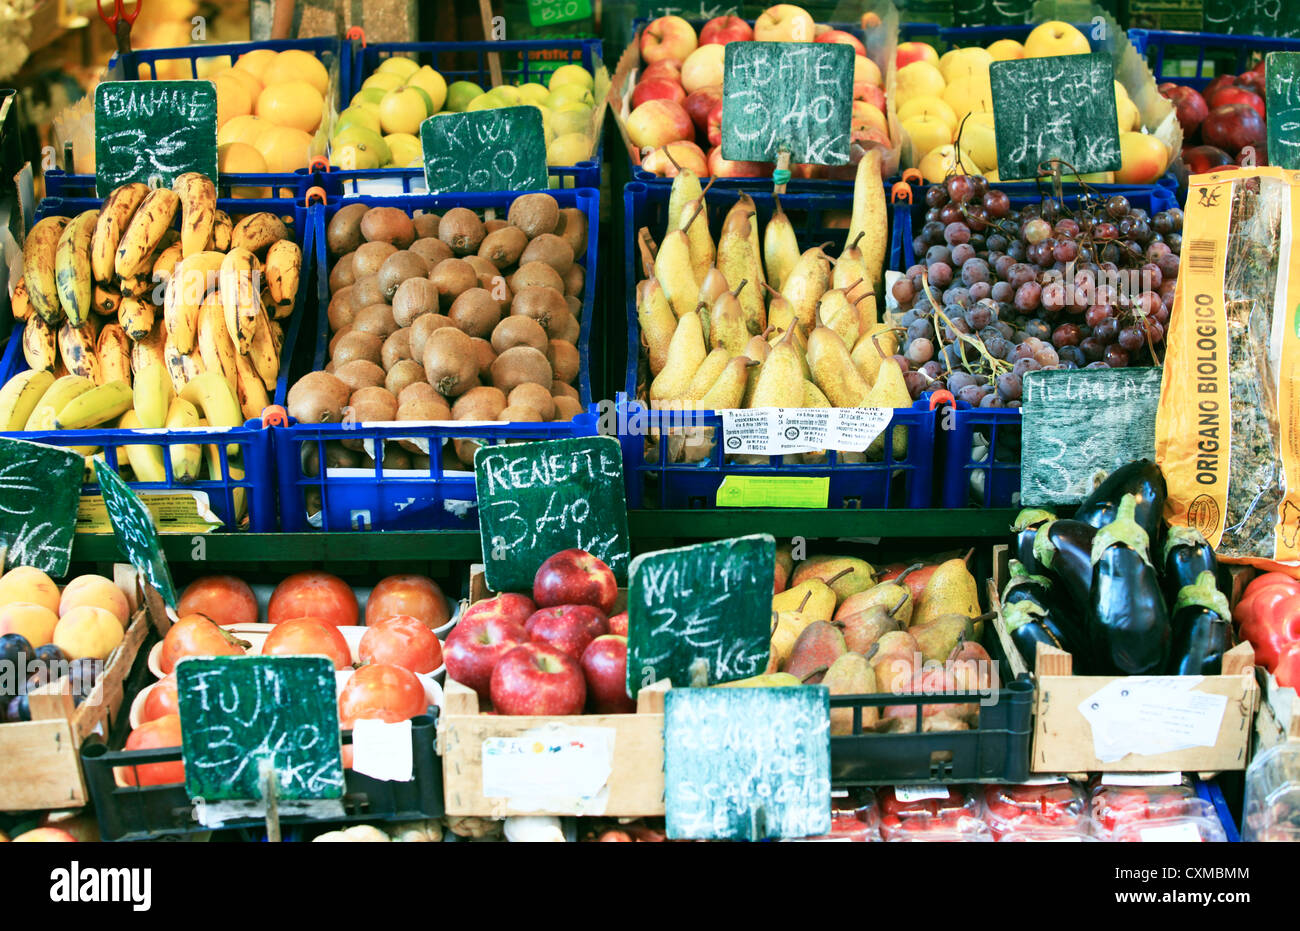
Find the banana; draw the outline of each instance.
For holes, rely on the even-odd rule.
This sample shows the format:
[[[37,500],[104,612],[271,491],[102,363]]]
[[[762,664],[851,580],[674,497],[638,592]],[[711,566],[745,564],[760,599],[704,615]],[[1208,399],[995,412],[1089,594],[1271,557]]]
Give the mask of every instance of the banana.
[[[164,360],[175,391],[178,395],[189,381],[204,371],[202,359],[197,351],[181,352],[169,336],[165,340],[163,346]]]
[[[121,325],[111,323],[104,326],[97,337],[96,350],[99,359],[102,376],[105,382],[124,381],[130,384],[132,379],[130,360],[130,339]]]
[[[92,294],[92,305],[95,312],[104,316],[116,316],[121,302],[121,293],[111,287],[95,283]]]
[[[245,418],[241,415],[241,408],[233,387],[220,372],[206,371],[190,379],[179,394],[185,400],[199,408],[210,425],[216,428],[226,428],[242,426]],[[232,456],[239,452],[238,444],[227,444],[227,453]]]
[[[178,241],[159,251],[153,262],[150,277],[154,283],[165,282],[170,276],[182,257],[182,244]]]
[[[289,231],[283,222],[274,214],[267,212],[258,212],[246,216],[232,229],[230,241],[230,251],[241,248],[256,253],[262,253],[275,242],[289,238]]]
[[[179,206],[179,197],[172,191],[165,188],[158,188],[149,191],[136,211],[122,236],[115,258],[114,269],[119,278],[143,277],[150,269],[149,261],[172,222]]]
[[[237,382],[238,375],[235,346],[226,327],[220,296],[214,293],[206,297],[200,309],[198,328],[198,349],[207,370],[221,371],[232,385]]]
[[[108,198],[104,201],[91,243],[91,264],[94,281],[108,285],[114,277],[115,256],[122,236],[136,210],[149,192],[149,188],[144,183],[133,183],[120,186],[111,192]]]
[[[268,327],[271,337],[274,350],[277,360],[280,358],[282,352],[284,340],[284,333],[283,329],[277,320],[270,319],[268,322]]]
[[[220,288],[226,326],[232,340],[241,354],[249,351],[254,333],[256,315],[261,306],[258,292],[254,283],[260,273],[258,260],[251,250],[233,246],[222,263],[220,274]]]
[[[268,391],[274,391],[280,365],[279,352],[270,328],[270,322],[264,309],[259,307],[255,320],[255,328],[248,355],[252,366]]]
[[[47,323],[56,326],[61,322],[64,316],[55,281],[56,267],[56,254],[59,241],[69,222],[68,217],[46,217],[35,224],[27,235],[23,249],[24,277],[32,309]]]
[[[98,385],[105,384],[95,347],[95,337],[89,326],[74,328],[65,323],[58,332],[58,343],[60,355],[69,373],[91,378]]]
[[[153,283],[147,275],[135,275],[121,278],[118,283],[120,292],[123,296],[127,296],[142,299],[148,295]]]
[[[292,309],[299,285],[302,256],[301,250],[293,240],[284,239],[272,244],[267,252],[264,270],[271,296],[277,308],[276,316],[282,316],[278,308]]]
[[[40,399],[23,429],[27,431],[54,429],[55,416],[68,402],[95,387],[94,381],[82,376],[66,375],[57,378]]]
[[[48,325],[43,318],[34,315],[25,323],[22,338],[23,355],[30,369],[40,370],[54,370],[57,354],[57,329]]]
[[[189,353],[194,347],[200,307],[207,295],[219,287],[220,274],[226,256],[216,251],[205,251],[184,259],[179,263],[168,281],[164,297],[164,317],[167,333],[180,351]]]
[[[218,209],[215,213],[215,219],[211,239],[211,249],[223,253],[229,250],[231,243],[231,237],[233,230],[233,225],[230,217],[225,211]]]
[[[55,418],[56,429],[67,430],[87,429],[118,418],[132,407],[132,391],[129,385],[119,380],[97,386],[79,395],[64,405]]]
[[[156,317],[154,326],[145,339],[134,341],[132,348],[132,370],[137,378],[140,372],[150,364],[157,364],[166,369],[163,347],[165,338],[165,329],[162,319]]]
[[[164,426],[174,394],[174,386],[165,364],[150,362],[136,372],[133,387],[133,407],[143,426],[150,428],[159,428]]]
[[[238,400],[245,419],[260,418],[265,407],[271,402],[264,384],[247,355],[237,355],[235,360],[238,372],[237,389]]]
[[[25,321],[29,318],[31,311],[31,306],[26,286],[25,278],[20,276],[14,286],[11,301],[12,314],[15,321]]]
[[[0,431],[9,432],[22,430],[42,397],[54,383],[55,379],[52,373],[44,370],[29,369],[18,373],[6,383],[0,391]]]
[[[183,248],[183,255],[188,256],[205,250],[215,225],[216,189],[212,180],[199,172],[187,172],[174,179],[172,189],[180,197],[182,212],[180,240]]]
[[[91,241],[100,210],[88,210],[79,214],[65,227],[56,247],[55,264],[55,281],[60,305],[67,320],[75,326],[81,325],[89,315],[92,301],[92,282],[89,253]]]
[[[155,308],[153,304],[133,297],[123,297],[118,312],[118,323],[128,336],[133,340],[138,341],[146,338],[152,329],[156,318]]]
[[[233,452],[228,453],[226,460],[226,468],[223,475],[221,451],[218,444],[207,444],[204,449],[208,463],[209,479],[220,480],[224,477],[232,481],[242,480],[246,475],[242,467],[242,456]],[[235,522],[237,524],[242,523],[246,515],[246,488],[234,487],[231,491]],[[199,419],[200,426],[205,427],[210,426],[205,419]]]
[[[119,458],[124,453],[137,482],[161,483],[166,481],[166,472],[163,460],[163,448],[157,445],[130,444],[119,447]],[[135,411],[128,409],[121,416],[117,426],[123,429],[137,429],[142,426]]]
[[[175,444],[168,448],[174,479],[185,484],[197,480],[202,464],[202,447],[198,444]],[[200,419],[197,408],[192,404],[180,398],[174,398],[170,404],[166,419],[167,430],[198,428]]]

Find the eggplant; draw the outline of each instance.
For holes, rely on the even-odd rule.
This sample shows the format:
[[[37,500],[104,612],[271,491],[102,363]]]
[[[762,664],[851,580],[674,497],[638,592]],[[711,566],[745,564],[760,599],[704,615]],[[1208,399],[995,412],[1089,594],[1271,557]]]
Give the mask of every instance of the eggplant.
[[[1231,615],[1227,598],[1218,590],[1214,573],[1208,570],[1201,573],[1195,582],[1185,586],[1178,592],[1172,615],[1173,643],[1167,673],[1175,675],[1218,675],[1222,672],[1222,657],[1231,647],[1230,619]]]
[[[1135,498],[1134,518],[1146,533],[1149,541],[1157,542],[1161,531],[1166,495],[1166,482],[1158,466],[1150,460],[1140,459],[1122,466],[1113,472],[1082,502],[1073,518],[1100,530],[1116,518],[1120,501],[1126,494]]]
[[[1149,540],[1146,530],[1134,519],[1138,496],[1126,494],[1121,497],[1115,519],[1096,532],[1092,552],[1092,579],[1088,630],[1092,656],[1099,674],[1136,675],[1161,673],[1166,667],[1170,651],[1171,628],[1159,578],[1149,556]]]
[[[1165,585],[1164,589],[1167,599],[1173,602],[1184,587],[1196,585],[1202,573],[1209,572],[1215,577],[1216,585],[1221,586],[1220,568],[1212,547],[1199,531],[1190,527],[1170,527],[1163,553],[1162,566]]]
[[[1071,652],[1067,639],[1046,607],[1028,599],[1013,603],[1003,611],[1004,625],[1015,647],[1031,670],[1035,667],[1038,643]]]
[[[1031,574],[1022,562],[1013,558],[1008,562],[1009,578],[1000,595],[1001,602],[1005,606],[1028,600],[1047,608],[1051,594],[1051,581],[1047,576]]]
[[[1067,594],[1078,605],[1087,605],[1090,600],[1092,576],[1091,555],[1096,529],[1080,521],[1067,519],[1047,522],[1040,527],[1035,539],[1034,554],[1040,565],[1063,584]]]
[[[1013,534],[1011,544],[1012,556],[1017,560],[1031,573],[1041,572],[1041,567],[1038,563],[1033,551],[1035,536],[1041,525],[1055,519],[1055,514],[1044,509],[1026,508],[1020,512],[1011,528]]]

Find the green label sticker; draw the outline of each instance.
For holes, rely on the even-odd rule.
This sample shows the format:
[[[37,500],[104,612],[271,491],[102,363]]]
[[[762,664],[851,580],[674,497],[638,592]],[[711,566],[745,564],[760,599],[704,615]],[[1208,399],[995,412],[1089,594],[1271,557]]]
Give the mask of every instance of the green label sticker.
[[[725,477],[716,494],[716,507],[826,508],[829,504],[829,477],[779,476],[733,476]]]
[[[104,197],[121,184],[139,182],[170,187],[176,177],[187,172],[199,172],[214,180],[217,176],[217,101],[215,84],[206,80],[160,81],[134,80],[102,82],[96,86],[94,100],[95,124],[96,184],[98,196]]]

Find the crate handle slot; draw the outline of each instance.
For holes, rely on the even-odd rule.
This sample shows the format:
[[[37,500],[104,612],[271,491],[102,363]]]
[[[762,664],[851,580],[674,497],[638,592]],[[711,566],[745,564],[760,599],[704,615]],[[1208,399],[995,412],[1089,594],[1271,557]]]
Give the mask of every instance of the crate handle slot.
[[[367,44],[365,33],[362,27],[354,25],[347,30],[345,38],[350,41],[355,41],[359,39],[363,49],[366,48]]]
[[[899,181],[894,184],[891,189],[891,203],[896,203],[903,201],[910,205],[913,203],[913,195],[911,187],[906,181]]]
[[[328,171],[330,164],[328,158],[322,155],[313,156],[309,162],[308,169],[310,172],[321,171]]]
[[[324,189],[319,186],[314,186],[308,189],[304,197],[305,205],[309,206],[318,203],[324,203],[326,199],[326,195]]]
[[[289,426],[287,412],[284,407],[277,405],[270,405],[262,410],[261,420],[263,428],[276,426],[285,427]]]
[[[955,405],[955,398],[947,389],[943,389],[932,392],[929,404],[929,410],[932,411],[941,404],[946,403],[951,405]]]

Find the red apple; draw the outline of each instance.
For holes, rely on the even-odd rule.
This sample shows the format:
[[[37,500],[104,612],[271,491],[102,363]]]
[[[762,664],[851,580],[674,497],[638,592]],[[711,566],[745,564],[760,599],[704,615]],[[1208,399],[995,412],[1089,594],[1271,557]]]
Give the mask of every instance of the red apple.
[[[1204,97],[1192,88],[1177,85],[1161,84],[1161,93],[1173,103],[1177,118],[1186,136],[1196,132],[1208,114],[1209,108]]]
[[[631,98],[631,107],[634,109],[649,100],[658,99],[668,100],[678,104],[683,104],[688,96],[680,83],[666,79],[654,79],[639,82],[634,88]]]
[[[927,61],[937,67],[939,60],[938,52],[931,46],[923,42],[905,42],[898,45],[896,53],[896,68],[901,69],[906,65],[916,61]]]
[[[444,661],[449,677],[474,690],[484,697],[488,696],[494,668],[505,655],[515,648],[528,642],[528,635],[523,625],[503,616],[485,613],[479,616],[461,620],[448,636],[444,646]]]
[[[744,19],[733,15],[715,17],[704,24],[700,32],[699,41],[700,46],[711,44],[725,44],[732,41],[751,41],[754,37],[753,29]]]
[[[1265,141],[1266,131],[1264,121],[1252,107],[1246,104],[1236,103],[1212,109],[1202,125],[1202,137],[1206,143],[1231,152],[1239,152],[1247,146],[1261,147]]]
[[[715,44],[701,47],[694,51],[682,65],[682,85],[688,93],[710,86],[719,87],[723,85],[725,46]]]
[[[1219,89],[1213,96],[1206,99],[1210,109],[1232,104],[1242,104],[1247,105],[1255,109],[1262,119],[1266,119],[1265,101],[1259,95],[1248,89],[1234,85]]]
[[[1216,147],[1207,145],[1183,147],[1181,154],[1184,163],[1190,175],[1206,173],[1233,163],[1231,156],[1226,152]]]
[[[502,657],[492,672],[490,683],[491,702],[498,713],[508,715],[572,715],[581,713],[586,697],[586,687],[580,663],[555,647],[531,643],[517,646]]]
[[[831,29],[816,36],[814,41],[819,42],[846,44],[854,48],[856,55],[867,56],[866,48],[858,38],[847,32],[840,30]]]
[[[593,640],[581,655],[580,664],[585,677],[588,694],[597,713],[613,714],[632,713],[636,710],[636,701],[627,695],[626,684],[627,641],[625,636],[605,635]]]
[[[720,86],[706,86],[691,93],[687,96],[683,105],[690,116],[699,134],[707,134],[709,113],[716,107],[720,105],[722,98],[722,90]]]
[[[601,560],[583,550],[575,548],[561,551],[548,558],[538,569],[534,582],[534,599],[540,608],[561,605],[591,605],[598,608],[606,617],[611,612],[618,595],[617,583],[613,571]]]
[[[678,16],[670,15],[660,17],[647,24],[640,38],[640,50],[642,60],[649,63],[665,60],[683,62],[698,45],[695,31],[688,21]]]
[[[681,72],[681,63],[669,60],[662,60],[647,65],[638,76],[638,83],[662,78],[680,82]]]
[[[773,167],[771,163],[727,160],[722,156],[721,147],[717,146],[711,150],[708,157],[709,175],[715,177],[752,177],[757,178],[770,177]]]
[[[627,126],[629,138],[638,149],[655,148],[672,142],[690,140],[694,138],[694,124],[681,104],[668,100],[656,99],[644,102],[633,110],[628,119]]]
[[[1224,87],[1232,86],[1236,81],[1236,76],[1232,75],[1219,75],[1213,79],[1201,90],[1201,94],[1207,101],[1219,90]]]
[[[507,620],[522,626],[537,609],[536,604],[527,596],[514,593],[503,593],[492,598],[479,601],[467,607],[460,617],[458,624],[481,617],[490,616]]]
[[[866,82],[855,82],[853,86],[853,99],[871,104],[883,113],[886,111],[886,97],[883,89],[873,84]]]
[[[1253,92],[1262,98],[1267,96],[1267,90],[1265,76],[1263,72],[1248,71],[1236,77],[1235,86],[1242,87]]]
[[[608,623],[605,615],[589,605],[561,605],[540,610],[530,617],[525,626],[531,642],[549,644],[571,656],[578,660],[587,646],[597,638],[608,633]]]
[[[626,637],[628,633],[628,613],[625,611],[610,617],[608,621],[610,633]]]
[[[698,176],[706,176],[708,170],[707,159],[702,150],[693,142],[679,141],[653,150],[642,158],[640,165],[641,169],[663,177],[676,177],[681,170],[690,170]]]
[[[720,99],[717,104],[710,110],[707,120],[706,134],[708,143],[713,148],[720,146],[721,138],[722,103]]]

